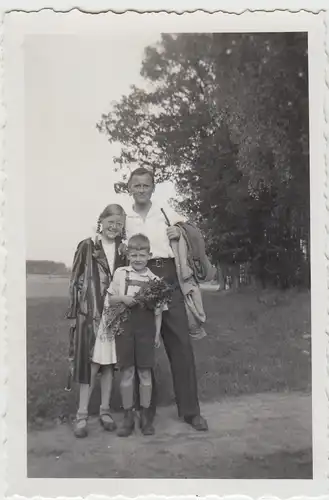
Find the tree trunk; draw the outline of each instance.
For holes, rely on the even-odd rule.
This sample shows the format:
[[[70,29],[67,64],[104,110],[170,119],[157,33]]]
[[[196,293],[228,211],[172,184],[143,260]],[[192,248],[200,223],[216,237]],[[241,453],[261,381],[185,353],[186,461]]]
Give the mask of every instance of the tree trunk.
[[[231,268],[232,286],[233,290],[238,290],[240,285],[240,265],[238,264],[233,264]]]
[[[219,286],[219,290],[224,290],[225,288],[225,279],[223,271],[223,267],[218,262],[216,266],[217,272],[217,279]]]

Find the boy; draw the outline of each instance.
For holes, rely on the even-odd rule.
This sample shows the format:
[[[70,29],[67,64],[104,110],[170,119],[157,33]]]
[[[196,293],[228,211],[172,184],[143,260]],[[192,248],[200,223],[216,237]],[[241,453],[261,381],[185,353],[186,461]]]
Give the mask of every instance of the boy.
[[[154,310],[139,307],[135,305],[134,295],[148,284],[150,280],[160,279],[147,268],[148,261],[151,257],[149,240],[144,234],[135,234],[128,241],[127,255],[130,266],[121,267],[116,270],[108,291],[110,295],[109,302],[114,305],[121,302],[132,309],[128,320],[123,323],[123,333],[116,337],[116,344],[117,356],[122,375],[120,387],[124,412],[124,417],[122,425],[117,432],[119,437],[128,437],[134,429],[134,415],[133,411],[135,374],[137,369],[139,379],[139,387],[141,410],[141,430],[144,435],[154,435],[154,428],[152,424],[152,417],[149,412],[152,390],[152,383],[151,370],[154,365],[154,347],[160,347],[160,335],[163,307],[159,307]]]

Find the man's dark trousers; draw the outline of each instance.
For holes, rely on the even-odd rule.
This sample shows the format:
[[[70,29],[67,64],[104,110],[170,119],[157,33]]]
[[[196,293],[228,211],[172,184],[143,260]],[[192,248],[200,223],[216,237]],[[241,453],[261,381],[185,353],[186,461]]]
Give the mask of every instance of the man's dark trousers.
[[[189,334],[188,322],[184,302],[184,298],[178,283],[174,259],[150,260],[148,267],[153,273],[160,277],[164,278],[173,288],[173,292],[172,299],[167,311],[163,312],[161,335],[171,367],[174,389],[179,416],[184,417],[194,416],[200,414],[200,409],[198,400],[197,383],[194,355]],[[154,386],[154,392],[152,400],[152,411],[155,412],[156,398],[156,389]]]

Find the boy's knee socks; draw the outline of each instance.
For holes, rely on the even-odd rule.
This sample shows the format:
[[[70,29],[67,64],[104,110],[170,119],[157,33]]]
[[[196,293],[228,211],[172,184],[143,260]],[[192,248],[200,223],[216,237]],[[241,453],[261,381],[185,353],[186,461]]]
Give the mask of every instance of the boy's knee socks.
[[[121,392],[122,402],[124,410],[125,409],[130,409],[133,407],[134,399],[134,380],[127,382],[121,382],[120,388]]]
[[[140,405],[145,408],[149,408],[151,402],[152,390],[152,377],[151,370],[149,369],[138,369],[139,380],[140,382],[139,387],[140,401]]]
[[[144,408],[149,408],[151,400],[152,392],[152,384],[144,385],[145,384],[140,384],[139,386],[140,400],[140,405]]]

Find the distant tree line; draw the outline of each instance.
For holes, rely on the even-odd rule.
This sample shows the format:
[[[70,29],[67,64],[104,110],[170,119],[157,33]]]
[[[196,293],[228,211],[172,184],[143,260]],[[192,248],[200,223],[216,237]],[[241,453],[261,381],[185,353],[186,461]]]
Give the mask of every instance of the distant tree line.
[[[46,260],[26,260],[26,274],[39,274],[60,275],[64,275],[69,273],[68,269],[64,263]]]
[[[238,282],[247,281],[251,276],[264,287],[270,285],[284,288],[310,285],[310,222],[308,122],[308,54],[306,33],[202,34],[163,34],[157,45],[146,48],[141,69],[146,85],[144,89],[131,86],[131,92],[113,104],[108,113],[103,114],[96,128],[112,142],[121,143],[121,153],[114,159],[118,170],[122,169],[123,179],[116,189],[125,191],[126,173],[136,162],[153,170],[158,181],[173,180],[180,196],[177,207],[198,223],[205,235],[209,253],[214,263],[239,272]]]

